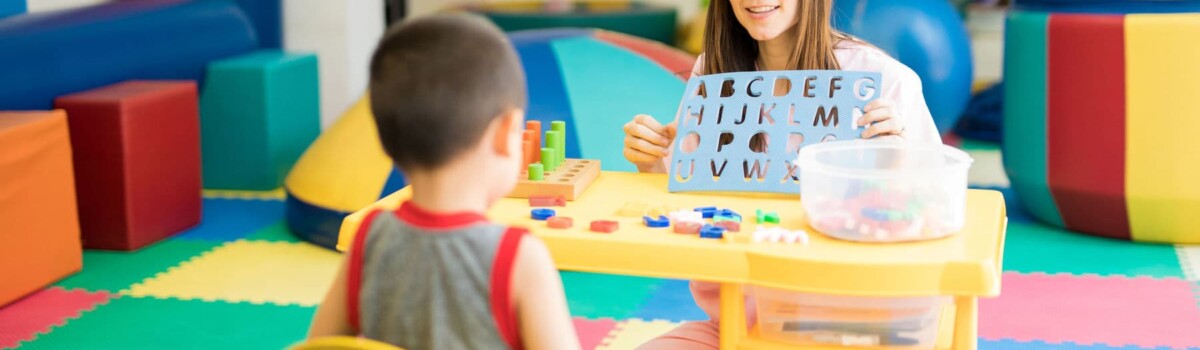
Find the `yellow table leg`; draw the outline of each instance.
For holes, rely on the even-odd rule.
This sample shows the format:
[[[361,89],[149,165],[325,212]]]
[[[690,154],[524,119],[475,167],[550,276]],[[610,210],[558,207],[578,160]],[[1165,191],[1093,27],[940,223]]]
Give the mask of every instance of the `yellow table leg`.
[[[977,346],[978,309],[977,298],[970,296],[957,296],[955,299],[956,309],[954,333],[953,346],[953,350],[975,350]]]
[[[736,349],[739,342],[746,337],[747,327],[746,325],[745,298],[743,294],[743,285],[735,283],[722,283],[720,289],[720,301],[721,305],[719,322],[720,340],[720,350],[732,350]]]

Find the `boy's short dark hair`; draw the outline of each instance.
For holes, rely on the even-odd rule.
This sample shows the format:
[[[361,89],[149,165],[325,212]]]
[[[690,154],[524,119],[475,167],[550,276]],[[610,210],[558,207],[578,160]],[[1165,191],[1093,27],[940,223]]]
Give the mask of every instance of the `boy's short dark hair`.
[[[492,120],[513,108],[526,109],[525,77],[517,55],[504,34],[494,25],[481,17],[470,15],[435,15],[405,21],[391,27],[383,37],[372,58],[370,69],[370,102],[382,144],[388,155],[402,168],[413,166],[433,169],[444,164],[462,151],[477,144]]]

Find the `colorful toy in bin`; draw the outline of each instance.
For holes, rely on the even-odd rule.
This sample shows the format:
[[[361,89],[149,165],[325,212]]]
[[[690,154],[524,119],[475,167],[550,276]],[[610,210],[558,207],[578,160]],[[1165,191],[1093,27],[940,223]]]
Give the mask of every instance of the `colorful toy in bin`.
[[[801,185],[801,200],[813,228],[822,233],[836,238],[856,241],[877,242],[908,241],[943,237],[959,231],[964,224],[967,171],[972,161],[964,152],[948,146],[898,142],[855,142],[843,141],[819,144],[802,149],[798,161],[805,181]]]

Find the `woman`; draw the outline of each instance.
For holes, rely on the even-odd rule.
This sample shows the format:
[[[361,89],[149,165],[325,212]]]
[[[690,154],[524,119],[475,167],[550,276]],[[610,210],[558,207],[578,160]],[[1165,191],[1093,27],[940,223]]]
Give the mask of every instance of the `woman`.
[[[693,75],[764,70],[843,70],[881,72],[882,86],[880,98],[866,105],[857,125],[865,127],[861,137],[868,139],[885,137],[935,143],[940,143],[940,138],[924,100],[920,79],[913,71],[872,45],[834,30],[830,22],[832,0],[713,0],[709,7],[703,54],[698,59],[693,70]],[[665,173],[669,162],[677,121],[662,126],[651,116],[639,115],[624,126],[625,137],[624,156],[642,172]],[[719,289],[718,284],[693,281],[691,287],[695,302],[711,317],[709,321],[685,323],[676,329],[643,345],[639,349],[718,349]],[[751,147],[759,149],[765,146],[765,140],[751,140]],[[750,324],[754,321],[752,300],[748,304]],[[777,90],[787,91],[788,86],[776,86]]]

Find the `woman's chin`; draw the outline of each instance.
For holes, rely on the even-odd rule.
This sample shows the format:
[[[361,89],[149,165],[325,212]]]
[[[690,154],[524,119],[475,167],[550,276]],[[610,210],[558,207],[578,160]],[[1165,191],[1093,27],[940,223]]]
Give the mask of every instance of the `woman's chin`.
[[[754,39],[758,41],[769,41],[774,39],[778,37],[782,34],[783,30],[779,29],[780,30],[763,28],[763,29],[752,30],[748,30],[748,34]]]

